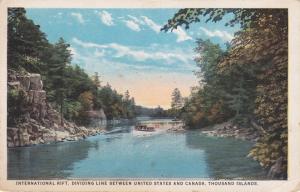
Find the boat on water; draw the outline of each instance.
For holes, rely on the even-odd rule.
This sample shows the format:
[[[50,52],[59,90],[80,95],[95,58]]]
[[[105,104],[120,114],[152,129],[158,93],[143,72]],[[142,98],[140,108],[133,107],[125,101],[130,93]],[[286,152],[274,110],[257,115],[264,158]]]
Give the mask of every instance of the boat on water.
[[[141,121],[136,124],[133,130],[133,135],[138,136],[149,136],[166,132],[169,130],[181,128],[184,126],[183,122],[178,120],[150,120],[148,121]]]
[[[154,134],[157,133],[154,127],[147,126],[147,125],[138,124],[134,127],[133,131],[133,135],[136,136],[149,136]]]
[[[154,132],[155,131],[154,127],[150,127],[146,125],[136,125],[135,128],[135,130],[141,131]]]

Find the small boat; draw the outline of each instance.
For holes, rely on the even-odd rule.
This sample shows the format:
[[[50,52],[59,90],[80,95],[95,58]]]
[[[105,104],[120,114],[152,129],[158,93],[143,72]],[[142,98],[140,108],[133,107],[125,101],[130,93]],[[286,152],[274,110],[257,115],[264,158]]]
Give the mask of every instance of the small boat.
[[[133,130],[133,135],[136,136],[148,136],[155,135],[157,132],[154,127],[149,126],[145,125],[144,125],[139,124],[135,126]]]
[[[149,136],[166,133],[166,132],[174,130],[179,130],[183,129],[184,125],[185,124],[181,121],[177,119],[173,120],[169,120],[167,121],[159,120],[154,120],[138,122],[133,129],[132,133],[133,133],[134,136]]]
[[[150,127],[146,125],[136,125],[135,128],[135,130],[139,131],[154,132],[155,130],[155,128],[154,127]]]

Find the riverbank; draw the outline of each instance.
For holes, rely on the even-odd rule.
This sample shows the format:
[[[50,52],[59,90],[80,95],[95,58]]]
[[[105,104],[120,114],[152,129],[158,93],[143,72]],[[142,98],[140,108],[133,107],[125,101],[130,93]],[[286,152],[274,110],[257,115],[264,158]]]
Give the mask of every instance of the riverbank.
[[[142,178],[146,179],[153,178],[213,178],[220,179],[220,177],[229,179],[238,178],[252,178],[263,179],[265,174],[257,162],[245,157],[252,144],[250,142],[226,138],[218,139],[211,137],[207,137],[194,131],[187,130],[179,133],[163,133],[156,136],[136,137],[133,133],[132,125],[113,125],[110,130],[121,129],[125,131],[114,134],[102,134],[76,142],[66,142],[49,145],[38,145],[33,147],[11,148],[8,149],[8,179],[34,179],[38,178],[49,179],[84,179],[88,178],[92,179],[99,178]],[[178,169],[178,165],[184,165],[184,169]]]
[[[22,74],[12,70],[8,70],[8,95],[10,103],[7,104],[11,107],[8,110],[9,114],[8,118],[7,137],[7,147],[18,147],[66,141],[73,141],[86,138],[86,137],[97,134],[103,130],[105,126],[93,126],[97,128],[88,128],[83,126],[79,126],[74,123],[67,120],[48,102],[46,92],[43,88],[43,82],[40,74],[26,73]],[[99,121],[107,121],[104,112],[100,110],[101,111],[95,111]]]
[[[250,141],[255,142],[259,139],[260,135],[260,133],[255,128],[251,126],[247,127],[243,127],[235,125],[231,120],[228,121],[220,124],[211,125],[213,126],[206,127],[200,130],[203,134],[208,136],[223,137],[231,137],[242,140],[246,140]]]
[[[48,128],[40,125],[36,126],[32,126],[32,124],[27,124],[27,123],[17,128],[11,127],[7,127],[7,145],[10,149],[10,147],[19,147],[35,145],[42,144],[48,144],[67,141],[75,141],[79,140],[84,139],[90,136],[94,136],[104,132],[104,127],[94,128],[85,128],[87,127],[73,125],[73,123],[67,123],[72,125],[67,127],[63,130],[62,129],[56,130],[52,128]]]
[[[256,143],[263,134],[265,134],[265,130],[261,127],[256,124],[253,121],[249,127],[240,127],[236,125],[235,126],[231,120],[226,122],[220,124],[216,124],[212,126],[204,128],[200,130],[203,134],[207,136],[220,137],[231,137],[240,140],[245,140],[250,141],[254,143]],[[267,170],[267,178],[272,179],[286,179],[286,176],[283,176],[282,173],[281,167],[282,167],[284,163],[282,157],[279,157],[272,166],[268,167]],[[261,163],[259,164],[263,167],[264,167]]]

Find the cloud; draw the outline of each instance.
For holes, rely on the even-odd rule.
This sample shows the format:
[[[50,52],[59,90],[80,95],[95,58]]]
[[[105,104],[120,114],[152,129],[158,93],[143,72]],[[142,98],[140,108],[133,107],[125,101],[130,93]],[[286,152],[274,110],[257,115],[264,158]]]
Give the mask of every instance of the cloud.
[[[104,57],[105,55],[105,51],[103,48],[102,50],[96,49],[94,52],[94,56],[97,57]]]
[[[128,56],[138,61],[144,61],[150,58],[150,54],[145,52],[146,51],[140,50],[135,50],[129,47],[122,45],[114,43],[113,43],[108,46],[116,51],[116,53],[115,57],[123,57]]]
[[[146,16],[142,16],[138,17],[130,15],[127,15],[127,17],[131,19],[127,20],[124,20],[124,23],[125,21],[127,27],[135,31],[140,31],[141,29],[140,25],[141,26],[146,26],[150,28],[152,30],[157,33],[159,33],[162,26],[158,24],[148,17]],[[172,32],[177,36],[177,42],[182,42],[188,40],[192,40],[192,37],[187,34],[181,27],[177,27],[179,28],[173,30]]]
[[[106,26],[110,26],[114,25],[113,19],[111,14],[109,12],[105,11],[100,11],[102,12],[97,12],[100,17],[101,20],[103,24],[108,25]]]
[[[85,22],[83,18],[82,14],[73,12],[71,14],[72,17],[76,18],[79,23],[83,24]]]
[[[191,86],[196,86],[198,81],[195,76],[190,73],[182,73],[174,68],[170,69],[170,66],[166,66],[140,65],[140,63],[135,64],[131,62],[120,62],[104,58],[103,57],[99,58],[95,57],[93,52],[89,51],[85,52],[80,50],[78,46],[78,54],[74,60],[75,63],[82,67],[85,71],[91,75],[96,71],[100,72],[102,84],[105,85],[107,81],[114,89],[123,94],[126,90],[130,90],[130,94],[134,97],[136,102],[140,105],[155,107],[159,105],[167,108],[170,107],[170,96],[174,88],[179,88],[183,96],[189,96]]]
[[[140,26],[138,24],[131,20],[126,20],[123,22],[125,22],[127,27],[134,31],[138,32],[141,31]]]
[[[189,53],[183,50],[166,49],[164,48],[160,49],[156,47],[135,47],[127,46],[115,43],[105,44],[100,44],[82,41],[76,38],[72,38],[72,42],[90,52],[94,52],[94,57],[103,57],[104,55],[111,58],[123,58],[127,57],[133,60],[138,62],[153,61],[158,61],[161,65],[170,66],[170,64],[176,63],[184,67],[188,70],[192,69],[194,67],[192,59],[193,59],[193,52]],[[96,49],[93,51],[89,50],[91,49]]]
[[[137,17],[130,15],[126,15],[136,23],[137,23],[141,25],[145,25],[145,24],[142,20],[137,18]]]
[[[200,27],[200,31],[201,29],[205,34],[206,35],[210,37],[218,37],[225,41],[230,41],[234,38],[233,35],[232,35],[229,33],[225,31],[216,30],[214,31],[209,30],[203,27]]]
[[[192,37],[190,36],[179,26],[179,28],[178,26],[176,30],[175,28],[172,32],[177,35],[177,40],[175,41],[179,42],[182,42],[188,40],[192,40]]]
[[[151,29],[157,33],[159,33],[161,28],[161,26],[156,23],[152,20],[145,16],[141,16],[141,17],[144,21],[146,25],[148,25]]]
[[[107,46],[100,45],[95,43],[88,42],[84,42],[76,38],[73,38],[72,41],[77,44],[85,48],[106,48]]]

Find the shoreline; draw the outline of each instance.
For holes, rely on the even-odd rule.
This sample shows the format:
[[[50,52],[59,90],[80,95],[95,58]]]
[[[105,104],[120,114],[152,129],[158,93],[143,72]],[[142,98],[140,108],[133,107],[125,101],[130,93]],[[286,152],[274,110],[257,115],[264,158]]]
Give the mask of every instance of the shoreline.
[[[7,148],[12,148],[27,147],[41,145],[53,144],[65,142],[69,142],[74,141],[83,140],[89,137],[95,136],[109,132],[105,130],[105,127],[90,128],[83,126],[76,126],[77,129],[76,132],[70,131],[70,130],[75,127],[71,126],[67,126],[64,130],[46,129],[41,129],[44,133],[42,138],[37,141],[27,144],[20,146],[11,146],[7,145]],[[223,138],[226,137],[254,142],[258,141],[259,135],[252,130],[254,129],[245,128],[234,126],[231,121],[228,121],[223,123],[217,124],[199,129],[195,129],[195,131],[199,131],[202,134],[206,136],[219,137]],[[188,129],[185,127],[172,127],[167,129],[166,129],[165,133],[182,133],[192,129]],[[43,139],[48,136],[52,134],[52,138],[49,138]],[[14,128],[7,128],[10,129],[16,129]]]
[[[228,137],[236,139],[248,141],[255,142],[259,139],[260,135],[254,128],[250,127],[241,127],[233,124],[231,120],[229,120],[229,121],[218,124],[215,124],[211,126],[206,127],[197,130],[201,132],[201,133],[207,136],[222,137],[220,138]]]
[[[66,130],[62,131],[58,130],[51,130],[52,135],[55,135],[54,138],[46,140],[46,142],[43,138],[37,141],[19,146],[10,146],[8,143],[7,148],[7,149],[20,148],[25,147],[29,147],[41,145],[57,144],[58,143],[69,142],[83,140],[89,137],[90,137],[106,133],[104,128],[89,128],[83,127],[85,128],[81,132],[74,134],[72,134]]]

